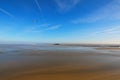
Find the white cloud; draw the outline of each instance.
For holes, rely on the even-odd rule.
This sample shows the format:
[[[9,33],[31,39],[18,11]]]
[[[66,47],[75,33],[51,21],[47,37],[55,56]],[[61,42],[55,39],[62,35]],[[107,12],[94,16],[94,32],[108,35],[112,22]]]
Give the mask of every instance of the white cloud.
[[[5,13],[3,14],[7,15],[11,17],[14,17],[12,14],[4,9],[0,8],[0,12]]]
[[[62,26],[60,25],[56,25],[46,28],[46,30],[55,30],[60,28]]]
[[[38,28],[42,29],[40,28],[45,28],[51,25],[46,23],[44,24],[37,25],[31,26],[29,26],[29,30],[40,29]]]
[[[44,18],[44,15],[42,13],[42,9],[38,1],[39,0],[35,0],[36,5],[38,8],[40,12],[42,18]]]
[[[73,8],[78,4],[80,0],[55,0],[56,3],[59,8],[59,10],[63,11],[67,11]]]
[[[107,33],[113,33],[120,32],[120,26],[117,26],[115,27],[110,28],[104,31]]]
[[[120,34],[120,26],[116,26],[112,27],[105,29],[104,30],[93,33],[91,36],[104,35],[113,35]]]
[[[56,30],[60,28],[62,26],[60,25],[54,25],[46,24],[42,24],[42,25],[31,27],[25,31],[28,32],[43,32],[47,31]]]
[[[41,8],[39,4],[38,0],[35,0],[35,2],[37,6],[41,13]]]
[[[88,23],[95,22],[101,20],[119,20],[120,18],[120,0],[112,0],[111,2],[104,6],[103,6],[99,9],[93,12],[87,16],[83,18],[78,18],[74,20],[72,20],[72,23],[78,24],[76,23]]]

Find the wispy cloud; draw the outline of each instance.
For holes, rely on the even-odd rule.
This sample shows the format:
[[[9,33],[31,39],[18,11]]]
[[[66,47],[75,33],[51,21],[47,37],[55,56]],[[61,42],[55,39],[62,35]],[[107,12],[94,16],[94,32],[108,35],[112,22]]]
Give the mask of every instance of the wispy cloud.
[[[115,33],[120,32],[120,26],[115,26],[117,27],[112,27],[108,29],[107,29],[103,32],[108,33]]]
[[[12,17],[14,17],[11,13],[2,8],[0,8],[0,12],[1,12],[6,15]]]
[[[59,8],[59,10],[63,11],[67,11],[71,9],[76,6],[79,2],[81,0],[55,0],[56,3]]]
[[[51,25],[47,24],[43,24],[39,26],[34,27],[36,26],[30,28],[25,31],[30,32],[43,32],[47,31],[56,30],[60,28],[62,26],[60,25]]]
[[[39,0],[34,0],[40,12],[42,18],[43,17],[44,17],[42,13],[42,9],[38,1]]]
[[[120,34],[120,26],[113,26],[115,27],[110,27],[106,29],[96,32],[91,34],[91,36],[104,35],[113,35]]]
[[[120,18],[120,0],[112,0],[111,2],[104,6],[103,6],[99,9],[93,12],[87,16],[83,18],[79,18],[72,20],[72,23],[76,23],[74,24],[81,23],[89,23],[98,21],[103,20],[119,20]]]
[[[42,29],[46,28],[51,25],[46,23],[44,24],[32,26],[30,26],[26,29],[26,33],[27,32],[37,31],[38,29],[38,31]]]
[[[62,26],[60,25],[56,25],[46,28],[46,30],[55,30],[60,28]]]

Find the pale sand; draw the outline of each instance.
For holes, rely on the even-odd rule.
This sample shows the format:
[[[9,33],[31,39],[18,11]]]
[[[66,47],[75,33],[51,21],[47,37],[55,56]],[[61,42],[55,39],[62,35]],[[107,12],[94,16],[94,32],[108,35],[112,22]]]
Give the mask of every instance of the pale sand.
[[[0,63],[0,80],[119,80],[120,78],[120,57],[118,56],[112,56],[108,54],[104,55],[103,53],[102,55],[98,53],[83,53],[77,52],[57,51],[38,51],[29,51],[30,54],[26,53],[19,55],[20,56],[27,56],[27,59],[24,59],[20,61],[14,61],[14,59],[9,61],[9,60],[4,63]],[[37,58],[37,60],[30,58],[32,57]],[[19,56],[17,55],[10,55],[13,56]]]

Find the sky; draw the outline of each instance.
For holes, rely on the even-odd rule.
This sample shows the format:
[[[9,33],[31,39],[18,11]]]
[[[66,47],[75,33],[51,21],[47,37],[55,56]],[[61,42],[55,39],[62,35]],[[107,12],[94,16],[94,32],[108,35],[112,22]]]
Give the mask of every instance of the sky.
[[[0,0],[0,42],[27,42],[48,43],[106,43],[110,44],[114,43],[116,44],[120,44],[120,0]]]

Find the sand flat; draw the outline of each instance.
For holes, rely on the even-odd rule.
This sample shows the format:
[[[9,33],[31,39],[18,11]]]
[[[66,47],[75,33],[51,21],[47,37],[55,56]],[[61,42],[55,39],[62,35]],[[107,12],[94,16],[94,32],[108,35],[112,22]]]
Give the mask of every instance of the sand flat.
[[[0,62],[0,64],[3,66],[0,66],[0,80],[118,80],[120,79],[119,74],[120,76],[120,61],[119,56],[109,56],[109,54],[106,55],[102,54],[87,52],[89,53],[63,51],[32,51],[29,56],[28,52],[21,55],[20,54],[16,55],[11,55],[7,56],[7,60],[5,59],[4,63]]]
[[[120,48],[116,47],[107,47],[103,48],[95,48],[98,50],[120,50]]]

